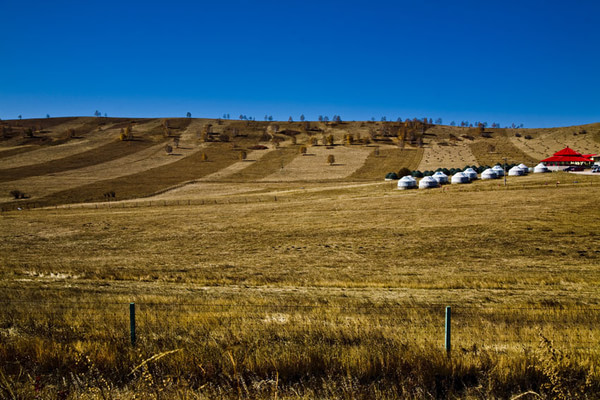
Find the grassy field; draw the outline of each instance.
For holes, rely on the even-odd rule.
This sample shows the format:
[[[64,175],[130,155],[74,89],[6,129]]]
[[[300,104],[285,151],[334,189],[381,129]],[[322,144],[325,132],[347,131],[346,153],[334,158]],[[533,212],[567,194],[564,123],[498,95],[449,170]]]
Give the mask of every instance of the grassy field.
[[[596,399],[600,390],[600,241],[597,199],[600,194],[600,176],[553,173],[508,178],[508,187],[500,181],[482,181],[430,190],[397,191],[395,182],[383,182],[384,175],[404,167],[421,170],[508,161],[536,165],[538,160],[567,145],[583,152],[598,153],[600,124],[554,129],[490,129],[491,138],[481,137],[477,129],[442,126],[428,127],[419,144],[400,149],[400,124],[388,122],[295,123],[194,119],[130,119],[85,117],[1,122],[0,157],[0,398],[14,399],[158,399],[269,398],[273,399],[518,398]],[[444,351],[444,307],[452,306],[452,352]],[[129,302],[137,306],[137,343],[129,343]],[[120,130],[133,125],[134,142],[117,141]],[[23,190],[29,198],[11,200],[11,189]],[[307,146],[307,155],[300,155],[300,146]],[[354,145],[343,140],[353,134]],[[330,135],[334,145],[322,144]],[[114,191],[109,203],[103,195]]]
[[[599,177],[556,173],[512,178],[506,188],[493,181],[430,190],[398,191],[386,182],[227,183],[207,182],[196,191],[175,192],[166,204],[150,199],[110,205],[5,212],[1,214],[0,267],[2,289],[0,319],[0,394],[6,398],[416,398],[508,398],[531,391],[525,398],[596,398],[600,388],[600,313],[599,214],[595,203],[600,193]],[[453,349],[449,357],[443,349],[445,305],[453,308]],[[130,346],[128,305],[133,300],[137,305],[137,345]],[[139,176],[140,186],[151,185],[150,176],[168,179],[157,170],[146,179]],[[209,196],[217,202],[201,201]]]

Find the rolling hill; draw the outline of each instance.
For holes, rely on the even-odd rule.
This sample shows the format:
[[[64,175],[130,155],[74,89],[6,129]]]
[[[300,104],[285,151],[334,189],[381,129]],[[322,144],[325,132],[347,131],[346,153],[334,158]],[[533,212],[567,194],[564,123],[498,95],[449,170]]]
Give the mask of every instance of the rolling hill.
[[[543,129],[478,129],[416,123],[372,122],[267,122],[209,119],[173,118],[155,119],[70,117],[60,118],[0,121],[0,205],[14,205],[20,202],[42,205],[104,201],[106,193],[115,192],[115,199],[122,200],[147,197],[167,192],[171,189],[194,184],[185,192],[193,196],[192,186],[205,193],[203,184],[228,183],[261,184],[294,183],[339,183],[380,181],[387,172],[396,171],[403,167],[422,170],[459,167],[466,165],[492,165],[507,158],[509,162],[524,162],[530,165],[564,147],[569,146],[583,153],[600,153],[600,124]],[[14,189],[26,194],[26,198],[15,201],[10,193]]]

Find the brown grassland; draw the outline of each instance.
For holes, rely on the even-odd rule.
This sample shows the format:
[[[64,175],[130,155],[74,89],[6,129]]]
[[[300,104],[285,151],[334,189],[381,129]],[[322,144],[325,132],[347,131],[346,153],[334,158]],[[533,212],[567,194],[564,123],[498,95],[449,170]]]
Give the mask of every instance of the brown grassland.
[[[322,179],[277,181],[269,178],[301,156],[297,148],[311,136],[301,132],[296,146],[285,140],[282,147],[254,160],[239,160],[238,151],[257,143],[259,130],[232,143],[206,143],[183,158],[155,168],[16,203],[47,207],[0,212],[0,399],[204,399],[223,398],[305,399],[322,398],[369,399],[521,398],[592,399],[600,398],[600,214],[596,203],[600,193],[600,176],[557,173],[508,178],[507,188],[498,181],[481,181],[429,190],[397,191],[394,182],[382,182],[382,174],[403,166],[414,168],[422,161],[423,149],[383,146],[377,157],[368,146],[351,148],[370,155],[344,179],[326,179],[331,167],[322,162]],[[452,306],[452,351],[444,351],[444,307]],[[524,152],[507,139],[494,138],[497,152]],[[130,342],[129,302],[136,303],[136,344]],[[245,163],[221,180],[202,179],[237,163]],[[102,202],[101,192],[115,189],[121,201]],[[477,159],[489,156],[467,141]],[[340,144],[330,151],[342,153]]]

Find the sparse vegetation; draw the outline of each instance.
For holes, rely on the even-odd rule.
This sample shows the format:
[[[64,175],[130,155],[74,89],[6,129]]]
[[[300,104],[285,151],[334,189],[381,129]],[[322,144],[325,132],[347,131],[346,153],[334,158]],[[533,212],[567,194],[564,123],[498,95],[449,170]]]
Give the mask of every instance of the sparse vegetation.
[[[24,193],[19,190],[12,190],[11,189],[10,194],[14,199],[22,199],[26,197],[25,193]]]

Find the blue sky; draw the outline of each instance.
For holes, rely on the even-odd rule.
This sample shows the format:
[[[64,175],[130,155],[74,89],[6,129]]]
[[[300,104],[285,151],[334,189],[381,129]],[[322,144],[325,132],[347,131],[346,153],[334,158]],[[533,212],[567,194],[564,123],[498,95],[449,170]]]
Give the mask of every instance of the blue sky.
[[[528,127],[545,127],[600,122],[600,30],[597,26],[600,2],[594,1],[350,1],[88,1],[0,1],[0,118],[90,115],[97,109],[110,116],[163,117],[184,116],[189,111],[194,117],[252,116],[261,121],[266,113],[278,119],[340,115],[346,120],[419,117],[442,118],[444,123],[461,120],[524,124]]]

